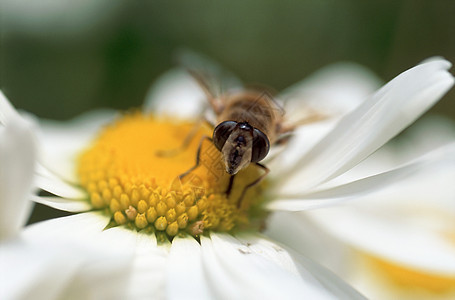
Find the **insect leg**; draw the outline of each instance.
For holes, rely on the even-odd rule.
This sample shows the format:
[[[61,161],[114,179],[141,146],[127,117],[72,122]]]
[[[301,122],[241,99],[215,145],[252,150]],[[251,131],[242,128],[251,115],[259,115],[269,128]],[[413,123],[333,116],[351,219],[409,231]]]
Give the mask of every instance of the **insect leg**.
[[[196,162],[194,166],[189,169],[185,172],[179,175],[179,179],[181,180],[195,169],[199,166],[200,162],[200,157],[202,146],[202,142],[203,144],[204,140],[208,140],[211,142],[213,142],[212,138],[211,138],[208,136],[204,135],[200,140],[196,155]]]
[[[225,193],[227,197],[230,195],[233,185],[233,182],[236,174],[232,175],[230,177],[228,186]]]
[[[261,182],[267,175],[270,171],[267,167],[259,163],[255,163],[256,165],[257,166],[261,168],[266,172],[257,178],[257,179],[245,186],[238,200],[237,204],[237,208],[240,208],[242,200],[246,193],[249,188],[253,187]]]
[[[210,127],[214,127],[213,126],[208,120],[204,118],[204,119],[198,121],[187,135],[183,141],[183,142],[180,147],[174,149],[164,150],[159,150],[155,152],[156,155],[160,157],[170,157],[178,155],[178,154],[186,149],[189,145],[195,136],[198,132],[198,131],[203,124],[209,125]]]

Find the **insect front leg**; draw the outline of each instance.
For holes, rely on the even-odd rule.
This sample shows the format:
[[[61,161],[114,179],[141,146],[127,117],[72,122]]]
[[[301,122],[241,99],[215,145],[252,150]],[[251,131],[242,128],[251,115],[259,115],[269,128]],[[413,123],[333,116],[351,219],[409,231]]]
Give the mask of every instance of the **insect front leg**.
[[[185,172],[179,175],[179,179],[181,180],[190,173],[197,168],[200,164],[200,158],[202,146],[204,140],[208,140],[212,143],[213,143],[213,139],[208,136],[204,135],[200,140],[196,155],[196,161],[194,166],[189,169]]]
[[[228,198],[230,194],[233,186],[233,182],[236,175],[236,174],[232,175],[230,177],[228,186],[225,193]]]
[[[237,208],[240,208],[241,206],[242,200],[244,197],[248,189],[249,189],[260,183],[267,175],[270,171],[266,166],[259,163],[255,163],[255,165],[263,169],[265,172],[255,180],[244,187],[244,188],[237,202]]]
[[[206,125],[211,127],[212,128],[214,127],[212,123],[211,123],[205,118],[203,118],[198,121],[187,135],[183,141],[183,142],[180,147],[174,149],[164,150],[159,150],[155,152],[156,155],[160,157],[171,157],[175,156],[184,151],[188,148],[189,145],[196,135],[201,127],[201,126]]]

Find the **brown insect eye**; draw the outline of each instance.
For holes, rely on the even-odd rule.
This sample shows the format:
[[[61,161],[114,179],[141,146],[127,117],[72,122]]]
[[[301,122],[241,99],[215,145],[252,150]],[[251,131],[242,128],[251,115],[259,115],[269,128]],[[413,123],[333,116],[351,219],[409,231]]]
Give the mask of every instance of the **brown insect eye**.
[[[266,135],[259,130],[255,128],[254,127],[253,134],[253,142],[252,153],[251,162],[258,162],[265,158],[269,151],[270,145],[269,141]]]
[[[222,149],[226,141],[229,137],[229,136],[237,125],[237,122],[233,121],[225,121],[221,123],[214,129],[213,136],[213,140],[214,144],[219,151]]]

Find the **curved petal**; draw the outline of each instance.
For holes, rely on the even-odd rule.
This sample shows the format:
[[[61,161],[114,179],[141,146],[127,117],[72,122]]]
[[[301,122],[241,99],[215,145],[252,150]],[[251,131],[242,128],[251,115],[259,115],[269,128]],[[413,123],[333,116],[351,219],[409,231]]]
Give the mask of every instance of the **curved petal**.
[[[58,236],[62,239],[69,239],[74,240],[87,238],[102,232],[104,228],[108,225],[110,217],[106,216],[99,212],[88,212],[49,220],[28,226],[24,229],[22,235],[26,238],[34,239],[35,238],[42,238],[46,236],[54,237]]]
[[[40,174],[35,174],[35,182],[36,186],[43,190],[44,190],[58,196],[71,199],[87,199],[87,193],[83,190],[70,184],[65,182],[59,178],[55,176],[43,176]]]
[[[292,134],[292,138],[284,145],[280,148],[280,146],[275,146],[270,149],[270,154],[263,160],[272,171],[270,175],[278,179],[280,178],[288,172],[302,156],[302,154],[306,153],[310,150],[329,132],[336,126],[337,122],[331,119],[298,127]]]
[[[29,299],[33,298],[52,299],[59,299],[65,289],[69,284],[73,278],[80,261],[75,261],[74,257],[62,253],[50,245],[50,247],[44,247],[40,245],[27,244],[22,242],[12,242],[0,245],[0,272],[9,276],[1,276],[0,287],[2,298],[7,299]]]
[[[312,192],[305,194],[288,195],[284,194],[267,204],[267,208],[273,210],[280,210],[297,211],[332,205],[348,199],[354,199],[369,193],[382,189],[395,182],[406,179],[406,177],[420,172],[424,172],[439,165],[444,165],[453,163],[455,155],[455,143],[453,143],[441,148],[433,151],[409,163],[395,169],[348,183],[323,190]]]
[[[201,245],[192,237],[175,237],[172,243],[166,270],[167,279],[166,280],[166,299],[213,299],[214,297],[211,293],[202,266]]]
[[[294,260],[298,263],[300,273],[306,272],[310,273],[321,283],[323,287],[338,299],[368,299],[361,294],[347,283],[339,277],[327,269],[315,262],[301,255],[290,249],[286,249],[291,255]]]
[[[11,111],[3,110],[5,119],[6,127],[0,127],[0,229],[0,239],[4,239],[16,235],[25,223],[31,208],[31,202],[28,201],[28,196],[32,190],[33,171],[36,157],[36,147],[34,134],[32,128],[28,123],[15,113],[14,108],[10,107]],[[9,104],[6,99],[0,99],[2,109]]]
[[[165,294],[165,286],[168,252],[165,247],[158,247],[154,234],[137,233],[135,241],[132,241],[129,246],[130,248],[134,249],[134,259],[130,266],[128,273],[128,287],[126,291],[129,299],[163,299]],[[127,233],[131,235],[131,230]]]
[[[128,282],[128,271],[133,258],[134,248],[127,247],[128,241],[135,236],[129,230],[127,234],[119,228],[113,228],[105,231],[101,231],[109,220],[96,213],[88,213],[42,222],[26,228],[20,238],[12,240],[5,244],[0,245],[0,272],[9,276],[0,282],[2,293],[8,299],[62,299],[77,299],[124,298],[126,294],[126,286]]]
[[[399,217],[383,216],[377,213],[360,209],[354,209],[330,208],[332,209],[314,211],[308,215],[323,228],[339,239],[355,247],[364,251],[386,259],[402,266],[406,266],[412,269],[419,269],[431,273],[440,274],[444,274],[448,276],[455,276],[455,250],[453,246],[449,241],[442,238],[429,231],[427,231],[403,223]],[[327,223],[329,219],[332,224],[339,224],[336,226]]]
[[[425,273],[445,274],[451,276],[455,276],[455,246],[452,239],[455,234],[455,192],[453,185],[455,178],[455,154],[442,163],[433,166],[422,173],[414,174],[405,180],[396,183],[383,190],[351,202],[350,205],[306,212],[305,216],[320,226],[324,230],[344,242],[382,259],[413,270],[419,270]]]
[[[293,262],[280,246],[270,244],[266,246],[256,244],[255,240],[251,239],[251,244],[244,244],[233,237],[225,234],[211,234],[211,239],[201,237],[202,249],[202,264],[212,292],[219,299],[291,299],[298,295],[312,299],[329,299],[333,297],[309,274],[300,274]]]
[[[334,238],[331,234],[326,232],[303,213],[287,212],[274,212],[267,220],[266,229],[264,233],[267,237],[286,246],[334,271],[338,274],[343,274],[349,267],[349,258],[350,250],[346,244]]]
[[[447,92],[454,83],[454,79],[447,71],[451,65],[448,61],[441,59],[436,59],[417,66],[401,74],[378,91],[371,98],[364,102],[356,109],[344,117],[332,131],[324,138],[308,153],[298,161],[280,181],[292,192],[296,192],[306,190],[335,177],[350,169],[377,149],[411,123],[436,102]],[[306,178],[302,183],[301,178]]]
[[[69,199],[58,197],[36,196],[32,195],[30,199],[36,203],[39,203],[56,209],[65,211],[70,212],[83,212],[91,210],[93,208],[88,201],[73,199]]]

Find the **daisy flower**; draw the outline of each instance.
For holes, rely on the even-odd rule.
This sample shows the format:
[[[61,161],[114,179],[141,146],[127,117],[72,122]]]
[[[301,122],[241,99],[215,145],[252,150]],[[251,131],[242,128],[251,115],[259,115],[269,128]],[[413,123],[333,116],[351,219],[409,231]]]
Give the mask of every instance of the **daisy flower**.
[[[368,297],[374,299],[452,299],[455,292],[455,255],[454,232],[455,208],[453,183],[455,179],[455,156],[450,156],[422,172],[418,172],[384,189],[351,201],[348,205],[344,205],[299,213],[278,213],[271,218],[267,234],[322,263],[352,284]],[[421,122],[403,137],[391,144],[386,145],[355,168],[337,180],[344,181],[373,172],[380,172],[402,162],[404,158],[415,157],[431,149],[443,146],[453,147],[455,140],[455,125],[446,119],[428,118],[425,122]],[[292,235],[280,235],[280,228],[294,226],[298,228],[300,240]],[[318,235],[318,241],[311,243],[302,242]]]
[[[159,155],[164,150],[176,150],[194,126],[194,113],[200,109],[201,91],[195,90],[195,83],[187,77],[171,75],[161,81],[152,92],[151,112],[132,112],[113,118],[112,114],[91,114],[64,126],[43,125],[40,140],[43,147],[36,176],[36,185],[54,196],[35,196],[34,201],[78,214],[51,220],[31,226],[25,230],[24,235],[55,238],[85,244],[102,237],[123,250],[121,257],[131,257],[130,265],[124,269],[126,286],[120,290],[128,297],[245,299],[294,298],[299,294],[312,299],[335,298],[355,299],[363,297],[331,273],[285,244],[278,243],[261,233],[270,215],[277,211],[299,211],[333,204],[371,192],[434,164],[454,154],[453,146],[437,149],[412,161],[377,174],[369,174],[346,183],[336,184],[336,178],[350,170],[415,120],[444,95],[453,84],[453,78],[447,71],[451,64],[443,59],[433,59],[404,72],[364,101],[346,108],[342,118],[334,118],[315,126],[310,137],[307,128],[296,132],[293,142],[269,164],[272,173],[263,183],[250,189],[239,207],[236,201],[245,185],[257,178],[259,170],[252,166],[238,173],[229,198],[225,192],[229,178],[219,166],[220,155],[211,143],[203,145],[200,158],[201,164],[187,180],[179,181],[178,176],[194,165],[198,141],[203,134],[210,135],[210,130],[201,127],[186,149],[173,156]],[[281,235],[299,234],[296,227],[282,227]],[[300,94],[298,86],[288,92]]]

